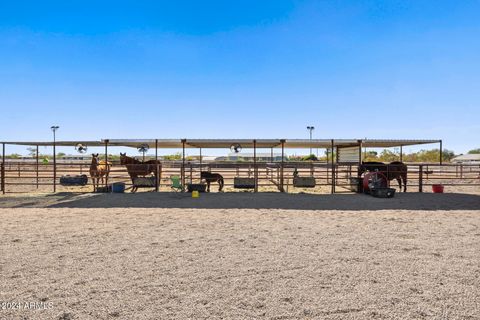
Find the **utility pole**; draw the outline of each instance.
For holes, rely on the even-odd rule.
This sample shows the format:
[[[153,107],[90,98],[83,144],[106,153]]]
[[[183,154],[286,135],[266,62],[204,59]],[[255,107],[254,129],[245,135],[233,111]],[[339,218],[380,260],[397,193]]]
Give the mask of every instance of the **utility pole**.
[[[312,140],[312,133],[315,128],[314,126],[307,126],[307,130],[309,130],[310,142],[311,144]],[[310,145],[310,155],[312,155],[312,148]]]

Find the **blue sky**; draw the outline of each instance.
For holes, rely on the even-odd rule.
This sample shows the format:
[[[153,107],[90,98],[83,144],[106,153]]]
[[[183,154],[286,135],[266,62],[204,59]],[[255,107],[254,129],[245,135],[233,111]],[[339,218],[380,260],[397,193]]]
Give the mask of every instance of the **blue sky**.
[[[241,1],[79,1],[0,1],[0,140],[47,140],[52,137],[49,128],[53,123],[61,126],[57,136],[62,140],[120,138],[308,138],[307,125],[315,125],[314,138],[424,138],[443,139],[445,147],[460,153],[480,146],[480,61],[480,1],[261,1],[245,0]]]

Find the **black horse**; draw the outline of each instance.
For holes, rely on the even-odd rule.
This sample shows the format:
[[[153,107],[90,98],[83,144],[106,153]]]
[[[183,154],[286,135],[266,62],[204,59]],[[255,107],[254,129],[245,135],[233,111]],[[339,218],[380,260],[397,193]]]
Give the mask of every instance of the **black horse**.
[[[408,167],[402,162],[396,161],[389,164],[386,164],[382,162],[363,162],[358,168],[358,172],[359,176],[365,172],[373,172],[378,171],[385,175],[389,181],[396,179],[398,183],[401,191],[402,187],[402,180],[405,193],[407,189],[407,173]]]
[[[201,171],[201,180],[205,180],[207,184],[207,192],[210,192],[210,184],[213,182],[218,182],[219,186],[219,192],[221,192],[223,188],[224,184],[224,180],[222,175],[215,173],[211,173],[207,171]]]

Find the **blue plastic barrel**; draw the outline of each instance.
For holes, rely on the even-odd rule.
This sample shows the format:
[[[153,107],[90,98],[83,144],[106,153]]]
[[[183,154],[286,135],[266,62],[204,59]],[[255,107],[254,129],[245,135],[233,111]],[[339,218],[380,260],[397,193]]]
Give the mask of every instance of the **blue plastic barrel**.
[[[122,182],[112,183],[112,192],[115,193],[124,193],[125,189],[125,183]]]

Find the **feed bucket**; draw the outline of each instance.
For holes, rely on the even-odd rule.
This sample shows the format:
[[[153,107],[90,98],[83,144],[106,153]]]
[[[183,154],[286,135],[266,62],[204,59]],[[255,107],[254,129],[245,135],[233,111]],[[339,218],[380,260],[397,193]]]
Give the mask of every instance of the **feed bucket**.
[[[444,186],[440,184],[434,184],[433,186],[432,184],[432,189],[433,193],[443,193],[444,191]]]
[[[113,183],[112,186],[112,192],[115,193],[124,193],[125,189],[125,183],[121,182],[117,182],[119,183]]]

